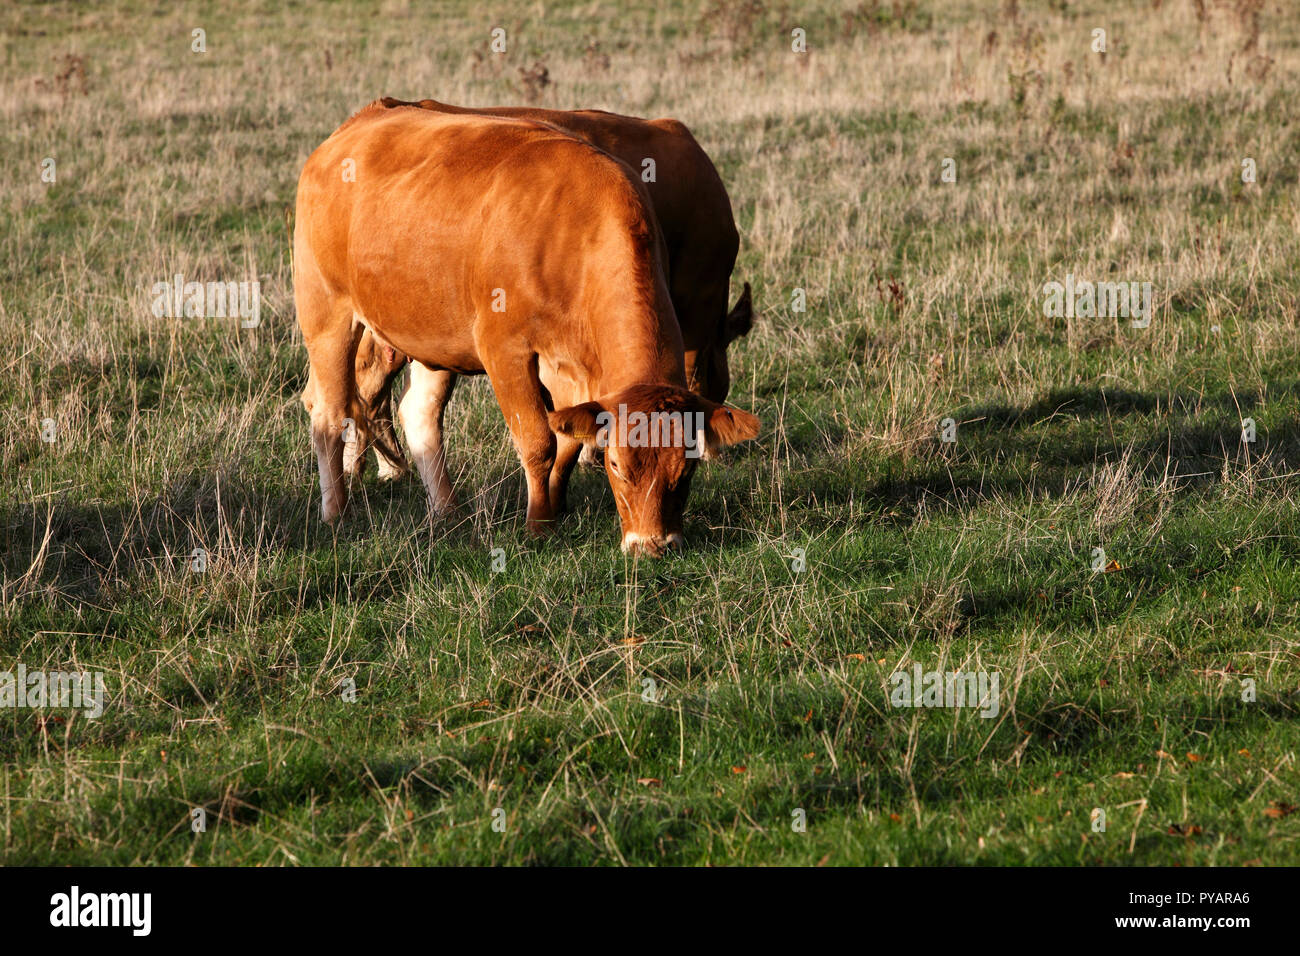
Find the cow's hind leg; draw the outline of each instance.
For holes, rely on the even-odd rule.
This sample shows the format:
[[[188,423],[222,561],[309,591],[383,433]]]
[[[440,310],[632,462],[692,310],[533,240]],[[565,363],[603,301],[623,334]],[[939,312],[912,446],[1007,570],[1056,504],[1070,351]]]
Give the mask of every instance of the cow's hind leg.
[[[431,369],[413,360],[410,364],[410,384],[399,406],[399,413],[414,463],[425,485],[432,512],[442,516],[454,507],[455,497],[447,469],[443,430],[444,414],[456,382],[456,373]]]
[[[322,517],[327,522],[334,522],[346,507],[347,493],[343,466],[346,438],[355,438],[355,428],[348,428],[348,418],[355,423],[363,417],[356,399],[352,369],[355,340],[351,325],[351,308],[347,302],[332,301],[324,294],[304,293],[300,288],[297,295],[297,305],[311,364],[311,384],[310,405],[312,444],[317,457],[322,491]]]

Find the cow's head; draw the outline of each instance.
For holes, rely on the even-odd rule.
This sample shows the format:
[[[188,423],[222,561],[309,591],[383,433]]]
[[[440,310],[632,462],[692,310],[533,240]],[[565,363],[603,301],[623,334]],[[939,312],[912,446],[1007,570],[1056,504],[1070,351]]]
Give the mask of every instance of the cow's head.
[[[354,361],[354,374],[356,385],[356,395],[368,419],[372,417],[383,399],[387,397],[392,381],[407,361],[406,354],[378,342],[367,328],[359,341]],[[314,369],[309,366],[307,383],[301,397],[304,406],[310,413],[316,401],[317,386]]]
[[[658,385],[632,387],[612,396],[551,412],[550,423],[554,431],[604,449],[604,465],[620,516],[623,552],[660,557],[670,548],[683,547],[682,518],[693,473],[705,448],[714,449],[756,437],[761,426],[757,416],[719,404],[680,387]]]
[[[730,377],[727,348],[736,338],[749,334],[753,321],[752,295],[750,285],[745,282],[743,291],[736,304],[725,317],[714,341],[696,356],[696,361],[690,372],[692,388],[711,401],[718,403],[724,402],[729,391]]]
[[[377,407],[388,395],[393,380],[408,359],[404,353],[378,341],[367,328],[360,338],[354,362],[354,369],[358,397],[369,416],[373,417]]]

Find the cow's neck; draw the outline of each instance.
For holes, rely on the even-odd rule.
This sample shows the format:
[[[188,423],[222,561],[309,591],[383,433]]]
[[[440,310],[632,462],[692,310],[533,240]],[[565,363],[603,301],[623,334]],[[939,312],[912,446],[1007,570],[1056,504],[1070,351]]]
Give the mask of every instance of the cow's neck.
[[[610,396],[634,385],[659,384],[685,387],[684,352],[677,320],[671,309],[660,306],[629,309],[625,304],[621,314],[612,311],[604,313],[613,320],[603,323],[603,335],[599,330],[594,337],[595,367],[590,369],[592,397]]]
[[[674,376],[672,372],[672,365],[661,351],[646,352],[642,345],[626,348],[620,348],[607,345],[598,349],[597,366],[591,378],[591,389],[592,397],[612,395],[632,386],[652,384],[684,385],[684,373]]]

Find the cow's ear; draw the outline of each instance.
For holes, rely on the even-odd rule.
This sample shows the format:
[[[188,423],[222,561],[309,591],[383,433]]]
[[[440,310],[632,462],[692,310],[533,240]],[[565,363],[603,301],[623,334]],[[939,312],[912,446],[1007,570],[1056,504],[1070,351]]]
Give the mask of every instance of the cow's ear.
[[[709,448],[714,449],[754,439],[760,431],[761,423],[757,417],[746,411],[709,402],[706,406],[706,441]]]
[[[726,338],[727,344],[741,336],[747,335],[752,328],[753,318],[752,297],[750,284],[746,282],[741,295],[736,304],[726,318]]]
[[[598,401],[591,401],[554,411],[549,414],[548,419],[552,431],[578,440],[588,444],[594,441],[603,422],[599,419],[604,410]]]

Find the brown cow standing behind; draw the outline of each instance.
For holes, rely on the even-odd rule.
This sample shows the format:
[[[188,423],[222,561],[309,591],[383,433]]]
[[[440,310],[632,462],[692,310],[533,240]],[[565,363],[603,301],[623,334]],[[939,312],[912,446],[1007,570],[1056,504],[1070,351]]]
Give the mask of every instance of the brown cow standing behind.
[[[726,349],[736,337],[747,334],[752,324],[751,292],[747,283],[735,307],[727,313],[730,278],[740,243],[726,189],[711,160],[684,125],[673,119],[646,120],[595,110],[562,111],[522,107],[462,108],[427,99],[414,103],[386,97],[377,102],[388,108],[415,107],[448,114],[496,116],[541,121],[587,141],[624,162],[640,177],[647,159],[654,161],[654,180],[645,184],[665,241],[670,294],[683,338],[688,388],[716,402],[725,402],[731,381]],[[381,478],[399,477],[407,469],[392,422],[391,385],[406,360],[402,354],[376,347],[365,334],[355,363],[358,391],[367,421],[360,428],[358,442],[345,465],[348,474],[361,474],[367,444],[373,441]],[[413,372],[413,395],[402,407],[402,418],[416,416],[438,429],[455,384],[454,372]],[[450,478],[444,471],[433,479],[451,496]]]
[[[543,534],[563,506],[568,478],[583,442],[607,435],[605,466],[622,522],[624,550],[655,555],[682,542],[682,513],[695,463],[682,447],[628,442],[622,429],[601,429],[603,413],[699,413],[703,420],[703,440],[714,447],[756,437],[757,418],[702,398],[686,389],[683,345],[663,271],[663,246],[647,196],[626,167],[598,149],[540,123],[371,104],[341,126],[308,160],[300,177],[294,240],[295,302],[311,363],[311,432],[321,473],[323,518],[333,522],[347,503],[343,468],[345,419],[362,417],[353,368],[361,335],[368,326],[382,347],[400,350],[426,370],[488,375],[527,475],[529,531]],[[447,504],[429,481],[444,459],[440,432],[425,422],[407,421],[408,438],[436,509]]]

